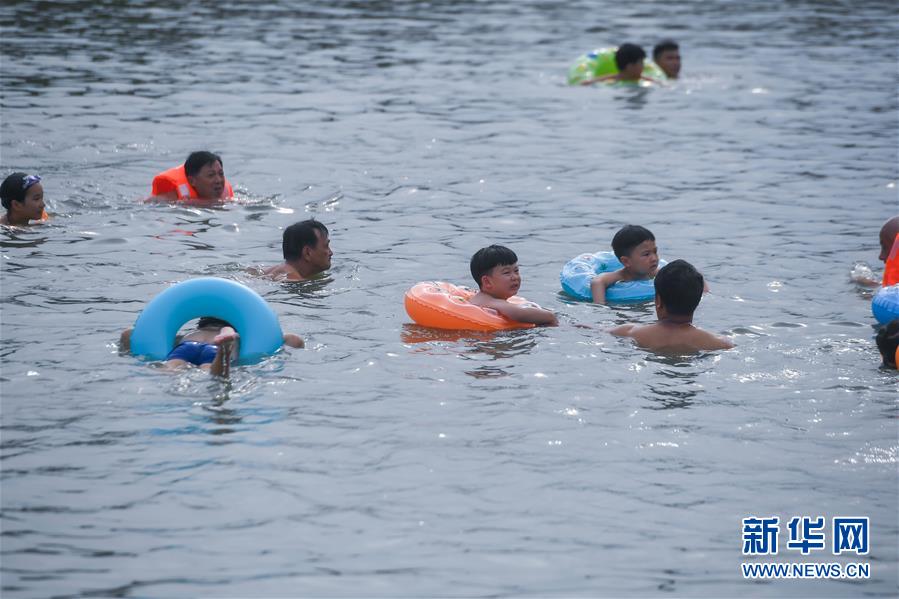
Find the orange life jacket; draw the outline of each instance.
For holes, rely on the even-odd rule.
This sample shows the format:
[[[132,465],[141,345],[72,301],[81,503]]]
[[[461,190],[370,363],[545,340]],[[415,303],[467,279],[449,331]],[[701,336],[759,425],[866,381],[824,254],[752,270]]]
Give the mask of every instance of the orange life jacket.
[[[153,180],[151,195],[154,196],[162,195],[173,191],[177,193],[177,199],[180,201],[191,199],[198,199],[199,197],[196,191],[189,183],[185,171],[184,164],[174,167],[156,175]],[[224,199],[233,199],[234,194],[231,185],[226,178],[224,190]]]
[[[899,284],[899,234],[897,234],[895,238],[889,255],[885,263],[884,274],[882,284],[884,287],[892,285]]]

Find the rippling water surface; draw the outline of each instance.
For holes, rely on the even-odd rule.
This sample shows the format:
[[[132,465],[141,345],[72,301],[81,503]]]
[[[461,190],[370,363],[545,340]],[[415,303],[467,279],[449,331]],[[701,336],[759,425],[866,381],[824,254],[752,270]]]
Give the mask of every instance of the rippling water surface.
[[[878,227],[897,211],[896,10],[892,2],[643,2],[436,1],[195,2],[176,10],[163,1],[17,2],[2,6],[2,171],[40,172],[53,219],[46,225],[2,232],[2,589],[4,596],[443,596],[524,595],[553,596],[894,596],[897,591],[897,373],[878,369],[869,294],[848,282],[854,261],[876,262]],[[205,275],[234,278],[260,292],[308,346],[236,370],[230,385],[193,371],[172,375],[117,352],[116,341],[147,301],[171,283]],[[601,331],[612,324],[653,319],[649,306],[603,308],[570,301],[558,293],[558,270],[573,255],[606,248],[617,227],[630,221],[653,229],[664,257],[688,259],[704,272],[712,288],[696,315],[700,326],[735,336],[736,350],[672,359],[641,352]],[[562,327],[486,335],[437,333],[410,325],[402,307],[402,292],[419,280],[442,279],[467,284],[469,255],[491,242],[516,249],[524,278],[522,294],[560,313]],[[750,582],[740,576],[741,519],[750,515],[871,517],[871,556],[811,555],[811,562],[871,563],[871,580]],[[570,88],[563,84],[568,64],[587,49],[631,40],[648,47],[665,35],[679,40],[684,61],[683,81],[664,89]],[[218,151],[241,199],[222,209],[143,206],[152,176],[200,147]],[[279,261],[282,228],[312,215],[330,227],[335,267],[320,281],[287,285],[250,278],[244,268]],[[801,561],[782,529],[780,561]]]

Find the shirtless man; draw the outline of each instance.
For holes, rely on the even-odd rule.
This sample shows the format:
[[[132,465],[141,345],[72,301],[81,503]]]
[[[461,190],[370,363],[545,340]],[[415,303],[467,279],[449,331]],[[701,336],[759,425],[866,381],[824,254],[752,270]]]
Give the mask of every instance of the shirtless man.
[[[658,320],[654,324],[644,325],[629,324],[616,327],[609,332],[617,336],[633,338],[639,346],[653,351],[669,353],[693,353],[699,351],[729,349],[734,346],[729,340],[712,334],[692,325],[693,314],[701,299],[704,286],[704,278],[692,265],[683,260],[674,260],[658,271],[655,278],[655,306]]]
[[[329,232],[325,225],[313,219],[309,219],[292,225],[284,229],[282,247],[284,263],[264,269],[260,274],[276,280],[297,281],[307,280],[317,274],[330,268],[333,253],[330,248]]]

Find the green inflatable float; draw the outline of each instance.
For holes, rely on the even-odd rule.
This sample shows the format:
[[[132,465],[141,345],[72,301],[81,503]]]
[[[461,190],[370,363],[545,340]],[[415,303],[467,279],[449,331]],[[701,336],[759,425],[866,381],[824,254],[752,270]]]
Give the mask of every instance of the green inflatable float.
[[[614,75],[619,72],[615,61],[616,46],[608,48],[601,48],[580,56],[569,70],[568,75],[568,85],[578,85],[593,79],[609,75]],[[658,82],[665,82],[667,78],[662,70],[652,60],[644,63],[643,76]],[[644,80],[638,83],[649,83]],[[616,82],[625,84],[629,82]],[[630,84],[637,84],[636,81]]]

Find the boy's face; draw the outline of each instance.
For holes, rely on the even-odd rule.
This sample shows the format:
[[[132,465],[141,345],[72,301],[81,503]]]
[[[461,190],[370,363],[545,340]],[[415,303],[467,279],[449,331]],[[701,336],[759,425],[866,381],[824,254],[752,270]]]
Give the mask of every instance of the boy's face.
[[[498,299],[507,299],[515,295],[520,288],[521,280],[518,264],[516,263],[509,265],[499,265],[490,270],[488,274],[482,276],[481,290],[489,295]]]
[[[620,73],[623,80],[630,81],[636,81],[640,79],[644,66],[643,60],[642,59],[635,62],[625,65],[624,69],[622,69]]]
[[[634,275],[647,278],[652,277],[657,273],[659,260],[657,247],[655,241],[647,240],[638,245],[627,255],[619,258],[624,267]]]
[[[673,79],[678,77],[681,66],[681,58],[678,50],[665,50],[659,54],[656,60],[657,64],[668,77]]]

